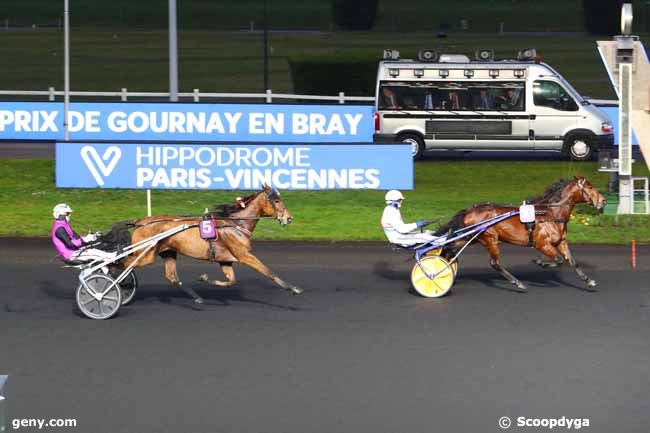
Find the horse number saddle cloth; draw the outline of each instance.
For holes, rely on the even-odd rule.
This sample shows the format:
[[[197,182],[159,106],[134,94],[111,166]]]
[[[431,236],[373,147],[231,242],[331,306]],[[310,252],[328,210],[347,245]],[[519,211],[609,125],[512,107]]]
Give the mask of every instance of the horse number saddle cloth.
[[[529,241],[528,246],[531,247],[533,246],[533,233],[535,226],[536,218],[536,214],[534,205],[524,203],[519,207],[519,213],[520,221],[524,224],[528,231],[529,237]]]

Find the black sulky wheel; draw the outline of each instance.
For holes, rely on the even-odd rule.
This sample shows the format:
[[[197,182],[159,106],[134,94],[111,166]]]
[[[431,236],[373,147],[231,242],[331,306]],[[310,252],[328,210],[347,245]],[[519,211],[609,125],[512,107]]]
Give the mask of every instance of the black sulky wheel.
[[[115,284],[115,280],[111,276],[100,274],[94,274],[85,278],[85,284],[80,284],[77,289],[76,296],[77,305],[81,312],[88,318],[101,320],[113,317],[118,311],[122,302],[122,292],[119,284]]]
[[[122,298],[121,305],[128,305],[133,302],[137,289],[138,285],[138,281],[134,271],[132,270],[119,284],[121,288]],[[119,272],[117,275],[113,275],[113,278],[117,278],[119,276]]]

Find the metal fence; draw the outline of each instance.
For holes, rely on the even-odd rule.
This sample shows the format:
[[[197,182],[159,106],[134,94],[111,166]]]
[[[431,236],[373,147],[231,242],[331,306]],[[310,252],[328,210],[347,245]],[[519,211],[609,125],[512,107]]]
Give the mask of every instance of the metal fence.
[[[374,97],[358,96],[348,96],[342,91],[336,96],[308,95],[277,93],[273,93],[270,89],[263,93],[210,93],[202,92],[198,88],[190,92],[179,92],[178,97],[190,99],[194,102],[199,102],[203,99],[246,100],[255,100],[270,103],[278,100],[283,101],[310,101],[333,102],[341,104],[349,103],[374,102]],[[170,92],[137,92],[129,91],[126,87],[118,91],[106,91],[102,92],[92,91],[70,91],[70,97],[86,97],[118,98],[122,101],[126,101],[131,98],[160,99],[170,99]],[[50,101],[55,101],[57,97],[64,97],[64,92],[49,86],[48,90],[41,91],[13,90],[0,90],[0,96],[14,96],[45,97]]]

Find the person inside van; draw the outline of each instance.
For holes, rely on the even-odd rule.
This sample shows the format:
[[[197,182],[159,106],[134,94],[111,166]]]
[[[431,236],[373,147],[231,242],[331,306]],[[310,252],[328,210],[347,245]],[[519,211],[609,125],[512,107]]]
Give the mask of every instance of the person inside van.
[[[490,110],[494,108],[494,99],[489,93],[487,88],[480,88],[478,94],[474,94],[474,109],[479,110]]]
[[[452,90],[453,91],[449,91],[447,99],[443,102],[443,108],[447,109],[448,110],[459,110],[461,107],[461,100],[458,91]]]
[[[405,96],[403,100],[404,102],[404,109],[415,110],[422,108],[416,104],[413,97],[411,96]]]
[[[381,102],[380,107],[384,109],[397,109],[401,108],[397,103],[397,98],[392,88],[387,86],[382,88],[382,93],[380,101]]]
[[[424,103],[424,108],[427,110],[439,109],[441,106],[440,96],[436,89],[430,89],[426,91]]]
[[[499,105],[502,109],[511,110],[516,110],[521,109],[520,104],[519,106],[520,98],[519,98],[521,90],[512,88],[507,88],[505,92],[501,95],[497,97],[497,101]]]

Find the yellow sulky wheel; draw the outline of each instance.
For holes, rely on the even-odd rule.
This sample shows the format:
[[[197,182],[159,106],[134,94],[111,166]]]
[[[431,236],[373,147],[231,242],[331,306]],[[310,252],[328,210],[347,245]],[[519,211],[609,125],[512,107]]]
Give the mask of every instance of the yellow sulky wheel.
[[[434,255],[429,255],[420,259],[420,264],[416,263],[412,269],[411,280],[414,289],[422,296],[430,298],[436,298],[441,297],[449,292],[453,284],[455,277],[455,273],[452,266],[444,258]],[[427,274],[432,275],[431,279]]]
[[[433,256],[431,255],[439,256],[442,252],[442,248],[438,248],[430,251],[426,253],[426,256]],[[452,264],[451,262],[451,267],[453,271],[455,276],[457,275],[458,267],[458,260],[455,260]],[[450,260],[445,259],[448,261]]]

